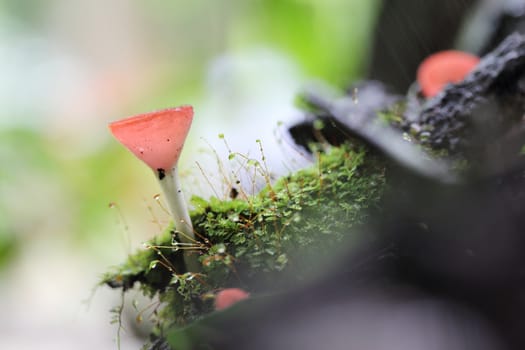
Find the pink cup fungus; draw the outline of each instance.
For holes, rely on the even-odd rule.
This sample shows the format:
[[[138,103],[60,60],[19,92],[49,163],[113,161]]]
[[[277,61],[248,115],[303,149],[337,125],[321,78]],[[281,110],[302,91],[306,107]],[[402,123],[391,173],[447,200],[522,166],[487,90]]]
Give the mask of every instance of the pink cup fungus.
[[[185,243],[194,243],[195,239],[192,224],[181,187],[177,169],[177,164],[187,135],[193,119],[193,108],[188,105],[175,108],[170,108],[134,116],[110,123],[109,127],[112,134],[138,158],[150,167],[154,172],[164,193],[170,211],[174,218],[175,228],[179,234],[181,240]],[[185,256],[186,265],[189,270],[198,270],[198,261]]]
[[[238,288],[230,288],[219,291],[215,298],[215,310],[222,310],[227,308],[240,301],[248,298],[250,294],[243,290]]]
[[[433,54],[425,59],[420,65],[417,72],[417,80],[420,86],[422,92],[425,97],[430,98],[436,95],[449,83],[456,83],[461,81],[476,67],[480,60],[477,56],[464,52],[452,50],[448,50]]]

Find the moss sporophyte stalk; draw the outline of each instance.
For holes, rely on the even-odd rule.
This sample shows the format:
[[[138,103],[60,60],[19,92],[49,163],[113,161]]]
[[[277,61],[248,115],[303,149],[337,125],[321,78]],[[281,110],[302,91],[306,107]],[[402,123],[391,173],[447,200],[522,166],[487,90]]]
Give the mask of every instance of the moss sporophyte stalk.
[[[190,247],[175,239],[173,225],[146,244],[144,249],[128,257],[127,261],[104,276],[102,283],[125,290],[137,285],[145,295],[152,297],[157,296],[161,302],[156,310],[154,335],[163,336],[171,330],[187,325],[213,311],[215,296],[222,290],[228,288],[240,288],[252,296],[305,280],[318,270],[322,261],[335,254],[343,240],[351,240],[358,230],[351,230],[365,221],[373,210],[377,214],[380,199],[385,188],[385,163],[381,158],[361,144],[345,144],[339,147],[333,147],[324,152],[317,152],[315,162],[308,168],[300,170],[269,184],[257,194],[244,198],[221,200],[213,197],[208,200],[197,197],[190,198],[195,209],[189,213],[197,243]],[[184,265],[184,255],[189,249],[198,257],[198,270],[187,270]]]

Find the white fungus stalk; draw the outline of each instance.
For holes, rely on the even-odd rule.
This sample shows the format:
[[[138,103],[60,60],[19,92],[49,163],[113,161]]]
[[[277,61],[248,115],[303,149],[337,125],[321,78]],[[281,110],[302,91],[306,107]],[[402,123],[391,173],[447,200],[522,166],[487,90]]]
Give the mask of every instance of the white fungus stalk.
[[[177,165],[165,171],[162,169],[157,169],[157,177],[161,189],[164,194],[164,199],[168,205],[168,208],[173,218],[173,222],[177,236],[180,242],[184,243],[187,250],[183,250],[184,254],[184,262],[188,271],[192,272],[196,272],[200,270],[200,264],[197,258],[197,254],[192,252],[191,245],[197,243],[193,229],[189,212],[181,185]]]
[[[191,247],[191,244],[196,244],[195,236],[193,231],[193,227],[182,189],[178,172],[177,166],[173,166],[170,170],[163,172],[159,172],[158,176],[158,180],[165,197],[170,212],[173,217],[175,229],[178,238],[183,243],[188,244],[187,247]],[[195,272],[200,270],[200,264],[197,259],[197,254],[193,253],[191,249],[184,251],[184,260],[188,271]]]
[[[160,186],[165,196],[165,200],[174,219],[175,230],[177,231],[182,242],[187,243],[195,243],[195,237],[187,206],[181,186],[180,179],[179,179],[177,166],[175,166],[158,177]]]

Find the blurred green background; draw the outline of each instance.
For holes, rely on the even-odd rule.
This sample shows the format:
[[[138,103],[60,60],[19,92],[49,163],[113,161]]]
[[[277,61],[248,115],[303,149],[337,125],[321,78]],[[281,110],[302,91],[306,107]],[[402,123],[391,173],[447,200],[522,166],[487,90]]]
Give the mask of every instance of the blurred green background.
[[[0,318],[0,348],[44,349],[114,349],[115,327],[109,325],[108,309],[119,303],[119,295],[107,290],[98,291],[88,311],[81,304],[106,268],[123,260],[128,252],[153,235],[168,222],[168,217],[152,198],[159,191],[151,173],[110,137],[106,123],[129,115],[181,104],[195,105],[196,117],[182,160],[187,192],[205,194],[210,189],[194,164],[213,137],[222,132],[237,149],[262,137],[269,159],[274,153],[272,134],[277,120],[286,120],[294,114],[293,97],[303,85],[318,79],[340,87],[360,77],[367,63],[371,31],[379,1],[345,0],[227,0],[222,1],[28,0],[0,0],[0,305],[4,317]],[[124,348],[139,348],[131,333]]]

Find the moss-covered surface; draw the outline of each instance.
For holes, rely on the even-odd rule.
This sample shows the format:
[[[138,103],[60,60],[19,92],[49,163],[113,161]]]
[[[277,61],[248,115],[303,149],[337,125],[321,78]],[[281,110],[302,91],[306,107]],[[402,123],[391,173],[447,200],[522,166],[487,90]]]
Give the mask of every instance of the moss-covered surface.
[[[385,186],[385,165],[381,158],[372,153],[364,147],[347,144],[318,154],[316,161],[311,167],[296,172],[269,185],[257,194],[248,198],[227,200],[192,198],[195,210],[190,214],[198,240],[193,247],[183,247],[174,242],[172,228],[168,227],[164,232],[146,244],[144,249],[129,257],[126,262],[104,277],[102,282],[116,288],[128,289],[138,284],[143,293],[151,297],[158,296],[161,302],[156,314],[156,335],[163,335],[169,330],[186,325],[212,311],[214,293],[221,288],[240,287],[252,293],[269,292],[305,279],[319,268],[320,262],[330,258],[343,240],[352,239],[351,235],[357,235],[356,226],[364,222],[371,211],[376,211]],[[203,269],[198,273],[185,273],[181,254],[198,254]]]
[[[153,335],[158,337],[150,348],[163,348],[191,349],[191,333],[201,326],[228,318],[228,310],[212,313],[214,295],[222,288],[240,287],[251,293],[249,304],[270,293],[302,281],[323,269],[322,262],[332,259],[340,246],[350,244],[360,231],[359,226],[371,215],[381,215],[380,201],[387,188],[386,158],[395,168],[438,183],[459,183],[469,176],[471,168],[490,173],[491,169],[484,167],[487,159],[493,161],[495,155],[521,151],[498,141],[503,137],[509,138],[523,114],[523,97],[518,86],[523,73],[525,38],[514,34],[499,47],[462,82],[449,86],[432,100],[422,100],[415,89],[406,99],[392,96],[383,88],[372,83],[361,84],[371,102],[359,104],[352,93],[338,98],[308,92],[298,101],[306,113],[305,120],[289,128],[289,134],[297,145],[306,149],[312,143],[338,145],[325,152],[317,152],[317,160],[310,168],[298,171],[271,184],[267,176],[267,187],[255,195],[229,200],[193,198],[194,210],[191,217],[198,240],[191,246],[180,245],[171,227],[147,244],[145,249],[129,257],[126,262],[104,277],[102,283],[125,290],[138,285],[144,294],[161,300],[154,313],[156,324]],[[197,254],[202,266],[198,273],[185,272],[183,254]],[[487,118],[481,110],[498,106],[499,118]],[[247,160],[246,165],[261,168],[257,161]],[[511,148],[498,151],[503,144]],[[378,156],[371,148],[385,156]]]

